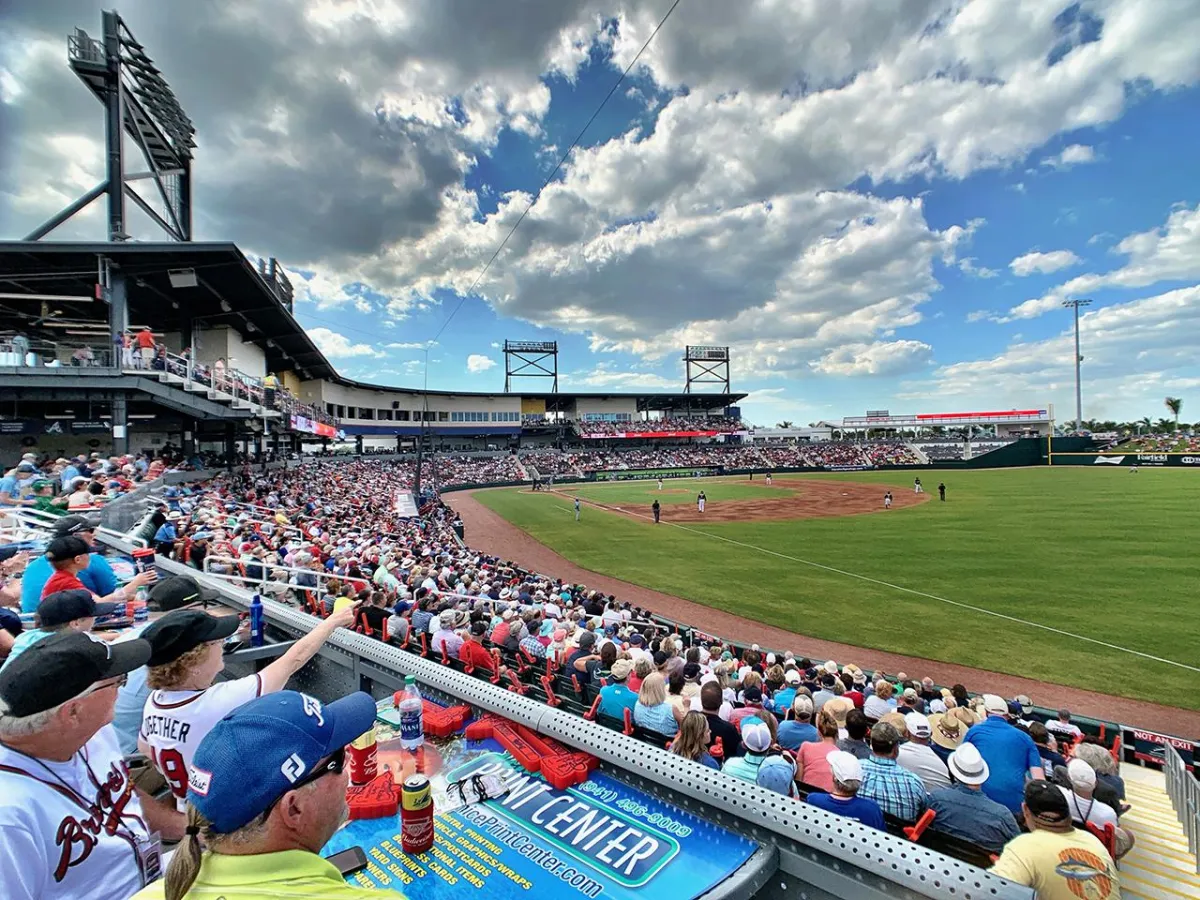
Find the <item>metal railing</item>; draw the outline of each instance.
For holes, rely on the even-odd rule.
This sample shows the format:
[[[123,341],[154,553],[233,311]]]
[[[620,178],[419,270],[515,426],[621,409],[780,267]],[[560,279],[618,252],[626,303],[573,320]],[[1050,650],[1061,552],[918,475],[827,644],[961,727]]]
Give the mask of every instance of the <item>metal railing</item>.
[[[1187,837],[1188,847],[1193,857],[1196,872],[1200,875],[1200,783],[1189,769],[1178,752],[1169,744],[1165,744],[1164,770],[1167,792],[1177,816]]]

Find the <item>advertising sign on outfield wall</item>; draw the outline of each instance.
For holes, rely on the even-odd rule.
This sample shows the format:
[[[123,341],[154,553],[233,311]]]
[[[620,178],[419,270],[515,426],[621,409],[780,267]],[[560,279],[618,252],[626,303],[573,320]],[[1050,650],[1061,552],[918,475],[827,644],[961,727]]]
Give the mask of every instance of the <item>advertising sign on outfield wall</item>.
[[[592,473],[595,480],[601,481],[646,480],[660,478],[685,478],[709,476],[718,474],[718,467],[691,467],[689,468],[667,468],[636,470],[600,471]]]

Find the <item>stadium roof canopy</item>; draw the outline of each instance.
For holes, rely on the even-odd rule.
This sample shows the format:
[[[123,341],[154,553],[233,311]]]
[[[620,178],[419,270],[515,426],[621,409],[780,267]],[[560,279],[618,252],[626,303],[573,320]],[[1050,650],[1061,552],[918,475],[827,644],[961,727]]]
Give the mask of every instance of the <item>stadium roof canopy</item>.
[[[129,321],[134,326],[148,325],[157,332],[180,330],[187,317],[202,322],[205,327],[230,326],[263,349],[270,371],[293,370],[306,379],[320,379],[368,390],[421,392],[413,388],[398,388],[356,381],[340,376],[255,266],[232,242],[145,242],[0,242],[0,322],[51,338],[62,339],[62,332],[46,327],[42,301],[48,301],[66,319],[106,323],[108,316],[107,304],[96,298],[101,262],[105,258],[125,274]],[[711,410],[738,403],[745,393],[515,392],[510,395],[545,400],[547,412],[567,409],[574,400],[636,396],[639,410],[691,408]],[[195,287],[175,287],[170,273],[188,270],[195,273]],[[504,396],[504,392],[434,391],[465,396]]]

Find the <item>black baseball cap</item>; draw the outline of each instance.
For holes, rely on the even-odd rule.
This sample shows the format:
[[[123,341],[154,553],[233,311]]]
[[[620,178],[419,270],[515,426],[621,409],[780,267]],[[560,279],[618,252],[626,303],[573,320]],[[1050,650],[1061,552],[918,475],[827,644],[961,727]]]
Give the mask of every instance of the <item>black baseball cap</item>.
[[[100,524],[99,518],[80,515],[68,515],[55,522],[52,531],[54,537],[73,535],[88,531],[94,531]]]
[[[1062,825],[1071,821],[1071,813],[1066,797],[1057,785],[1052,782],[1043,780],[1032,780],[1025,785],[1024,801],[1029,812],[1036,821],[1049,825]]]
[[[141,635],[153,647],[148,666],[160,666],[172,662],[194,648],[206,643],[227,638],[238,629],[240,621],[237,615],[216,616],[200,610],[178,609],[168,613],[145,629]]]
[[[205,599],[200,585],[191,576],[175,575],[158,581],[149,592],[148,605],[150,609],[158,611],[169,611],[178,609],[190,603],[198,602]]]
[[[129,673],[143,666],[150,657],[150,643],[139,638],[106,643],[81,632],[67,631],[49,636],[35,643],[0,670],[0,712],[18,718],[46,711],[79,696],[97,682]]]
[[[53,538],[48,544],[45,555],[52,562],[61,562],[90,553],[90,548],[85,540],[75,535],[68,535]]]
[[[117,609],[118,603],[98,603],[90,591],[83,589],[69,589],[49,594],[41,600],[36,610],[38,621],[41,627],[62,625],[83,618],[110,615]]]

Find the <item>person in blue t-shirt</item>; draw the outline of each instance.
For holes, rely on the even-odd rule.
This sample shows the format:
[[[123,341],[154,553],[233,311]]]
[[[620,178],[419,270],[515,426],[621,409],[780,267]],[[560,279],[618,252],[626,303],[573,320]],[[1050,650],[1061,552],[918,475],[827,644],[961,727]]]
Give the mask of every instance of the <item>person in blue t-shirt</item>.
[[[1004,805],[1018,817],[1022,815],[1021,809],[1027,779],[1041,780],[1045,777],[1042,759],[1035,743],[1029,735],[1008,722],[1009,709],[1007,703],[998,695],[983,695],[986,720],[968,729],[964,741],[975,745],[991,772],[983,787],[984,794],[993,800]]]
[[[45,556],[39,556],[26,567],[22,580],[21,609],[23,613],[35,612],[40,601],[43,588],[55,571]],[[78,573],[77,577],[93,594],[103,597],[113,593],[118,586],[118,581],[111,567],[101,554],[94,552],[90,554],[88,567]],[[50,537],[79,536],[90,546],[94,546],[94,530],[98,524],[96,520],[77,515],[68,515],[56,521]]]
[[[623,720],[625,708],[632,713],[639,695],[627,687],[626,682],[633,669],[632,661],[625,659],[618,659],[611,666],[607,685],[601,688],[598,713],[619,720]]]
[[[877,802],[856,796],[863,777],[860,761],[851,753],[838,750],[830,753],[827,757],[833,779],[833,789],[832,793],[816,792],[810,793],[806,799],[808,803],[827,812],[857,820],[862,824],[880,830],[886,830],[882,809]]]

